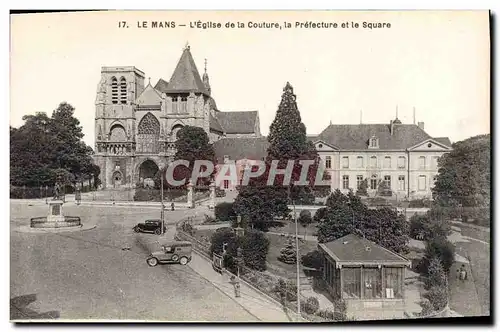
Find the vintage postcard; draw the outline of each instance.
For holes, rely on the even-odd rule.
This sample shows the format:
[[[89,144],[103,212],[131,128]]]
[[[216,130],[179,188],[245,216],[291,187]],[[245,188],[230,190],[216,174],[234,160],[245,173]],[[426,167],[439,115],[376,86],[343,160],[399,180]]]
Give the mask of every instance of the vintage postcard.
[[[324,322],[409,320],[413,323],[472,317],[479,322],[490,321],[490,171],[490,12],[484,11],[83,11],[10,14],[10,316],[11,322]]]

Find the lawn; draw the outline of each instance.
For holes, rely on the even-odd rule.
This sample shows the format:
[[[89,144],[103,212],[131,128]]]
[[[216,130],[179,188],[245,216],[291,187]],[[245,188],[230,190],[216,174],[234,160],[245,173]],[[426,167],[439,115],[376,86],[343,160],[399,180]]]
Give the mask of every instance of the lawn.
[[[271,232],[290,234],[294,235],[295,233],[295,223],[293,222],[284,221],[282,227],[274,227],[269,230]],[[307,235],[316,235],[318,223],[313,223],[308,226],[306,230],[299,222],[298,227],[298,234],[300,235],[304,235],[307,229]]]
[[[292,277],[296,275],[296,264],[287,264],[277,260],[280,255],[280,250],[285,247],[289,240],[284,236],[273,234],[265,234],[270,241],[269,251],[267,256],[268,268],[273,273],[282,277],[288,278]],[[309,241],[305,241],[299,240],[299,255],[302,256],[309,252],[317,249],[317,243]],[[293,237],[293,242],[295,246],[295,240]]]

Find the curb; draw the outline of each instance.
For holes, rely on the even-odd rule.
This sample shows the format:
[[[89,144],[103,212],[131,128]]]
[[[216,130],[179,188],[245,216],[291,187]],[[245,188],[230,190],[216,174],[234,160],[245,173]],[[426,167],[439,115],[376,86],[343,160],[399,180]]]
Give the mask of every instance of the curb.
[[[24,225],[26,226],[20,226],[16,229],[14,231],[21,233],[43,234],[57,233],[70,232],[85,231],[94,229],[98,226],[96,225],[91,225],[87,227],[83,226],[72,227],[54,228],[32,228],[28,226]]]

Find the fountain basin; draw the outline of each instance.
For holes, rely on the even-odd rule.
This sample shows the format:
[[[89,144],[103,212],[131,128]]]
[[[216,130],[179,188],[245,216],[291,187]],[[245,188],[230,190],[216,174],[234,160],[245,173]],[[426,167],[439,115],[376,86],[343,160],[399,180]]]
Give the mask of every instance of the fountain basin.
[[[56,228],[73,227],[82,226],[80,217],[72,216],[62,216],[59,218],[55,219],[47,217],[35,217],[30,219],[30,228]]]

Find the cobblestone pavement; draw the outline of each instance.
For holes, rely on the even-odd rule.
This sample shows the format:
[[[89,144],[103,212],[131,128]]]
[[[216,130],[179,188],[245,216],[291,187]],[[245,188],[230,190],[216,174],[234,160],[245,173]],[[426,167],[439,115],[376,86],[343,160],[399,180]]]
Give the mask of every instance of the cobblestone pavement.
[[[148,218],[160,218],[159,208],[140,208],[64,205],[65,215],[80,216],[83,223],[92,222],[98,224],[95,229],[80,232],[36,234],[12,231],[17,227],[29,225],[29,218],[46,215],[47,207],[43,204],[29,204],[17,201],[11,203],[10,286],[11,320],[40,319],[64,319],[188,321],[258,321],[258,319],[235,301],[189,267],[171,264],[151,268],[146,265],[145,259],[158,237],[152,234],[139,234],[132,231],[133,225]],[[177,220],[190,214],[203,213],[203,207],[193,210],[166,211],[166,221],[172,228]]]

